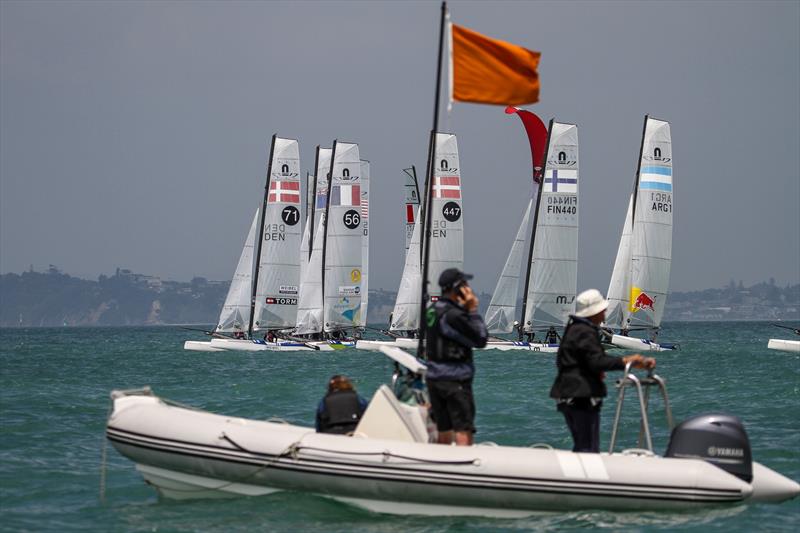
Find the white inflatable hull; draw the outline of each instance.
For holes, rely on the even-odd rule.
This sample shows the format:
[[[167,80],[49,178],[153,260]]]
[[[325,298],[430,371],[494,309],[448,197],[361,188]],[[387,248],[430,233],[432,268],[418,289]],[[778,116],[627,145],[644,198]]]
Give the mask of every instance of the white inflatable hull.
[[[114,407],[107,426],[107,437],[121,454],[134,461],[145,479],[167,497],[180,499],[268,494],[278,490],[304,491],[332,498],[381,513],[523,517],[543,510],[601,508],[614,509],[669,509],[793,498],[800,490],[798,484],[756,463],[752,485],[702,460],[619,454],[587,454],[548,449],[495,446],[452,447],[420,442],[418,429],[392,432],[392,428],[378,427],[399,404],[373,399],[354,437],[314,433],[313,429],[293,425],[228,417],[170,405],[151,395],[136,396],[114,392]],[[371,425],[383,438],[374,438],[359,432],[376,403]]]
[[[209,341],[186,341],[183,349],[197,351],[318,351],[313,346],[317,347],[321,351],[332,351],[355,347],[355,341],[311,341],[307,343],[288,341],[269,342],[261,340],[254,340],[219,338],[214,338]]]
[[[673,346],[667,347],[651,341],[634,337],[624,336],[616,334],[612,336],[611,343],[614,346],[619,348],[641,352],[656,351],[672,351],[676,349]]]
[[[769,339],[767,348],[769,349],[799,353],[800,353],[800,340]]]

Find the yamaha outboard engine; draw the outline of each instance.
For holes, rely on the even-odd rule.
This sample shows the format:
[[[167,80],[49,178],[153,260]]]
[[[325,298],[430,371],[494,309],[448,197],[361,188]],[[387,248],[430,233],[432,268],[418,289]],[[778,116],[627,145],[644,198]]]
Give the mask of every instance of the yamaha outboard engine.
[[[665,457],[688,458],[701,458],[749,483],[752,481],[752,456],[748,437],[740,420],[734,416],[723,414],[704,414],[686,420],[673,429]]]

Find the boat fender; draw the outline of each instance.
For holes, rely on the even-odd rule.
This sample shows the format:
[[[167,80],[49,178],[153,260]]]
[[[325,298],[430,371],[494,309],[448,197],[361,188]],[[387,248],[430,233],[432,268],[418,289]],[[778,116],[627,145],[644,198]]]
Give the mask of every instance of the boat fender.
[[[700,458],[749,483],[753,480],[751,448],[747,434],[741,421],[735,416],[717,413],[699,415],[686,420],[673,429],[665,457]]]

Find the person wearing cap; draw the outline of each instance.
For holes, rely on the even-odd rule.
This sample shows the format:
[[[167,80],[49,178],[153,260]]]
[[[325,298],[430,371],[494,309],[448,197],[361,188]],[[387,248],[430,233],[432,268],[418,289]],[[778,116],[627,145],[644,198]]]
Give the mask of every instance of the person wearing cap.
[[[624,370],[627,363],[632,363],[635,368],[655,368],[655,359],[636,354],[624,357],[615,357],[607,355],[601,343],[599,326],[604,320],[608,302],[598,290],[590,289],[579,294],[576,298],[576,312],[571,316],[563,334],[556,359],[558,373],[550,392],[550,397],[556,400],[558,409],[563,415],[573,438],[573,452],[599,452],[600,409],[607,392],[603,379],[605,371]]]
[[[316,431],[322,433],[346,434],[355,430],[367,406],[367,402],[358,394],[349,378],[343,375],[333,375],[329,381],[327,393],[319,403],[316,415]]]
[[[482,348],[487,344],[488,332],[482,317],[477,312],[479,301],[467,282],[474,277],[455,268],[443,270],[439,279],[441,298],[428,307],[426,316],[427,326],[426,330],[427,364],[426,381],[429,393],[433,417],[436,423],[439,436],[437,441],[442,444],[471,445],[473,441],[475,408],[472,390],[472,383],[474,375],[473,348]]]

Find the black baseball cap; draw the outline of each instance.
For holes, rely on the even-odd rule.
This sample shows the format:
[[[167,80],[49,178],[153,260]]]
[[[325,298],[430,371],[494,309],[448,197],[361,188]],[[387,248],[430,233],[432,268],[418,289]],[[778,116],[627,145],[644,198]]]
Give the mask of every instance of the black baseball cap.
[[[452,288],[460,282],[469,280],[473,278],[473,274],[467,274],[456,268],[450,268],[443,271],[440,276],[438,282],[441,288],[444,289]]]

